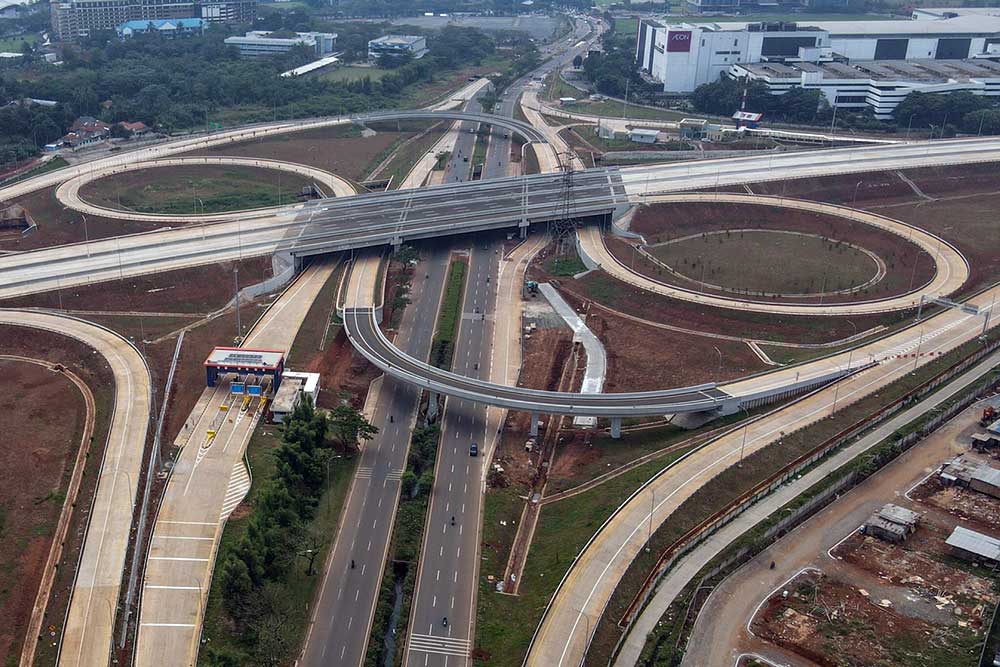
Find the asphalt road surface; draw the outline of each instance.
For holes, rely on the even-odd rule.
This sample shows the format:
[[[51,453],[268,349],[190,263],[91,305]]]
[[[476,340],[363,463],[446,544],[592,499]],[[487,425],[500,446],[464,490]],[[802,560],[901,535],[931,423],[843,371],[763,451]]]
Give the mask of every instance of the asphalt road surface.
[[[412,428],[416,415],[420,390],[386,376],[383,382],[372,421],[380,432],[365,444],[340,522],[340,528],[327,567],[301,662],[306,667],[349,666],[363,663],[393,524]],[[405,310],[397,338],[401,346],[420,358],[427,358],[433,336],[438,304],[446,275],[448,252],[437,250],[421,263],[413,280],[412,302]]]

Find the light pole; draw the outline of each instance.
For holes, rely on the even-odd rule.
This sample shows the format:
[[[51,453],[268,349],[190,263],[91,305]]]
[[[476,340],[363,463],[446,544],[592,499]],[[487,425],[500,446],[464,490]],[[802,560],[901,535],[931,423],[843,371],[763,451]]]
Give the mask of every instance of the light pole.
[[[748,430],[750,419],[750,415],[746,408],[741,406],[741,408],[745,413],[747,420],[744,426],[739,460],[738,464],[738,468],[742,468],[743,464],[746,442],[747,444]]]
[[[913,368],[911,372],[915,372],[918,364],[922,342],[923,327],[921,326],[919,334],[918,344],[915,355]]]
[[[723,358],[721,351],[717,346],[713,346],[718,355],[719,359],[718,367],[717,372],[717,381],[721,381],[721,377]]]
[[[858,193],[860,186],[863,182],[864,181],[858,181],[855,188],[853,195],[852,202],[852,208],[856,208],[856,201]]]

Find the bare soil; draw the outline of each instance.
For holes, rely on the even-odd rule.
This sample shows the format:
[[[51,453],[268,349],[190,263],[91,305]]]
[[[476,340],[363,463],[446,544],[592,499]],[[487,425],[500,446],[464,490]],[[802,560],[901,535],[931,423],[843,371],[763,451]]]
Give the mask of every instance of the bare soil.
[[[395,145],[417,134],[417,130],[398,132],[392,123],[393,130],[379,129],[374,137],[363,138],[358,127],[350,125],[308,130],[237,143],[226,144],[190,153],[185,155],[217,155],[265,158],[308,165],[357,181],[364,180],[368,174]]]
[[[0,399],[0,408],[5,416],[5,437],[0,444],[0,452],[7,472],[0,490],[0,560],[6,566],[0,570],[0,652],[5,664],[9,656],[17,655],[37,591],[42,572],[65,495],[66,487],[81,441],[86,415],[85,405],[78,389],[63,375],[30,363],[0,359],[0,370],[10,391],[5,391]],[[9,473],[30,470],[30,475]]]
[[[754,633],[759,637],[793,651],[823,667],[855,667],[960,664],[940,662],[942,658],[953,658],[964,653],[976,637],[970,629],[934,624],[898,613],[894,609],[881,606],[851,584],[809,572],[787,586],[787,598],[781,593],[769,599],[764,609],[753,622]]]
[[[604,391],[608,393],[656,390],[733,379],[763,370],[767,367],[746,344],[665,330],[629,320],[602,309],[591,309],[586,319],[588,326],[603,343],[607,356],[607,374]],[[573,294],[564,293],[564,298],[579,311],[588,305]]]
[[[837,547],[834,554],[848,563],[894,586],[905,587],[909,593],[938,608],[959,615],[977,629],[982,627],[984,620],[983,612],[991,609],[998,599],[993,580],[951,566],[907,544],[897,545],[856,532],[852,537]]]
[[[833,291],[850,287],[873,276],[876,268],[868,257],[861,256],[867,275],[863,278],[847,264],[847,254],[854,251],[843,243],[848,243],[869,250],[883,260],[887,275],[874,286],[853,293],[799,298],[797,302],[845,302],[887,297],[907,292],[924,284],[933,277],[933,261],[929,254],[900,237],[885,231],[840,217],[759,205],[701,203],[693,202],[644,206],[635,213],[630,229],[643,235],[648,244],[657,244],[694,235],[715,234],[687,242],[702,250],[707,263],[706,282],[724,284],[713,277],[723,262],[738,274],[746,274],[751,282],[765,268],[755,287],[769,293],[785,291],[786,286],[801,292]],[[727,235],[714,233],[738,229],[782,230],[800,232],[829,239],[828,247],[817,245],[807,257],[802,257],[801,237],[777,233],[770,236],[769,251],[744,255],[745,266],[727,250],[726,239],[750,239],[755,235]],[[622,262],[659,281],[702,290],[697,282],[676,277],[634,251],[631,245],[611,236],[607,246]],[[673,267],[696,280],[700,279],[701,266],[692,267],[689,257],[686,265]],[[769,272],[773,280],[765,280]]]
[[[92,240],[149,231],[163,226],[153,223],[117,220],[95,216],[87,216],[85,226],[81,213],[65,208],[54,196],[55,187],[50,187],[10,201],[24,207],[31,218],[38,226],[36,230],[23,236],[19,229],[0,233],[0,250],[21,251],[83,242],[88,238]]]
[[[78,389],[64,377],[31,364],[0,362],[0,369],[8,381],[7,404],[2,406],[6,438],[0,444],[4,463],[0,471],[0,561],[0,657],[4,664],[16,664],[62,503],[82,434],[85,406]],[[83,530],[94,491],[112,412],[114,379],[104,359],[77,341],[54,333],[5,325],[0,328],[0,353],[37,358],[62,365],[82,379],[94,394],[96,412],[93,439],[83,479],[43,625],[39,656],[42,660],[53,647],[47,628],[51,625],[60,630],[84,534]]]
[[[123,281],[114,280],[83,286],[48,292],[2,300],[0,307],[39,307],[83,311],[97,311],[206,314],[224,306],[233,298],[235,288],[234,261],[218,263],[142,276],[131,277]],[[261,257],[239,261],[239,279],[241,288],[260,282],[272,275],[270,258]]]
[[[937,475],[932,476],[911,492],[912,497],[954,516],[968,527],[1000,537],[1000,500],[977,491],[956,486],[944,486]]]

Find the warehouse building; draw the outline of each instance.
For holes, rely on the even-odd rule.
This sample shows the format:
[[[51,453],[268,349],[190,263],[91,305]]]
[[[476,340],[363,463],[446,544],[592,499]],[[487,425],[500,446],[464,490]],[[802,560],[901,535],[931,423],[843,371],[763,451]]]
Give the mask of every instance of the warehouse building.
[[[132,21],[146,22],[167,19],[200,19],[208,23],[252,23],[256,16],[256,0],[56,0],[50,3],[51,14],[52,40],[59,42],[72,42],[100,31],[116,31],[122,24]]]
[[[272,37],[273,33],[269,31],[249,31],[243,36],[234,36],[224,39],[225,44],[236,47],[241,57],[255,58],[262,57],[268,57],[278,54],[286,53],[299,46],[304,46],[312,50],[317,58],[322,58],[333,53],[338,34],[332,33],[306,32],[296,32],[294,37]]]
[[[870,107],[878,119],[889,119],[895,109],[911,92],[940,93],[967,91],[975,94],[993,97],[1000,96],[1000,63],[983,59],[960,60],[914,60],[862,61],[849,64],[841,62],[825,62],[821,63],[801,62],[794,63],[766,62],[751,64],[734,64],[728,71],[729,76],[763,82],[772,94],[781,94],[796,86],[820,90],[830,105],[857,112]]]
[[[374,62],[385,56],[392,57],[408,56],[414,59],[418,59],[424,56],[428,51],[426,44],[426,38],[422,36],[400,35],[386,35],[368,42],[368,60]]]
[[[669,24],[653,20],[640,20],[636,46],[635,61],[647,77],[662,84],[665,92],[690,93],[698,86],[718,80],[722,76],[749,76],[763,81],[779,95],[793,85],[820,89],[833,105],[858,108],[870,106],[883,118],[912,90],[935,92],[969,90],[976,94],[993,94],[995,71],[979,60],[1000,57],[1000,16],[985,14],[949,14],[940,10],[940,19],[876,21],[810,21],[767,23],[726,22],[698,24],[687,23]],[[899,87],[897,96],[886,94]]]
[[[958,526],[946,540],[946,545],[950,548],[952,555],[967,561],[995,566],[1000,562],[1000,540],[987,535]]]

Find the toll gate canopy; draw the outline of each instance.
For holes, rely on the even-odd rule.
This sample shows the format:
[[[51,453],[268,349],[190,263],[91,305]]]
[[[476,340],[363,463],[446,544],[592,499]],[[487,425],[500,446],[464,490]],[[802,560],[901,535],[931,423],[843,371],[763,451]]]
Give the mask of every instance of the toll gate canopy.
[[[260,378],[269,377],[274,391],[280,384],[285,360],[283,351],[228,347],[216,347],[208,357],[205,362],[207,384],[210,388],[216,386],[219,377],[226,374],[233,373],[241,376],[252,375]]]

